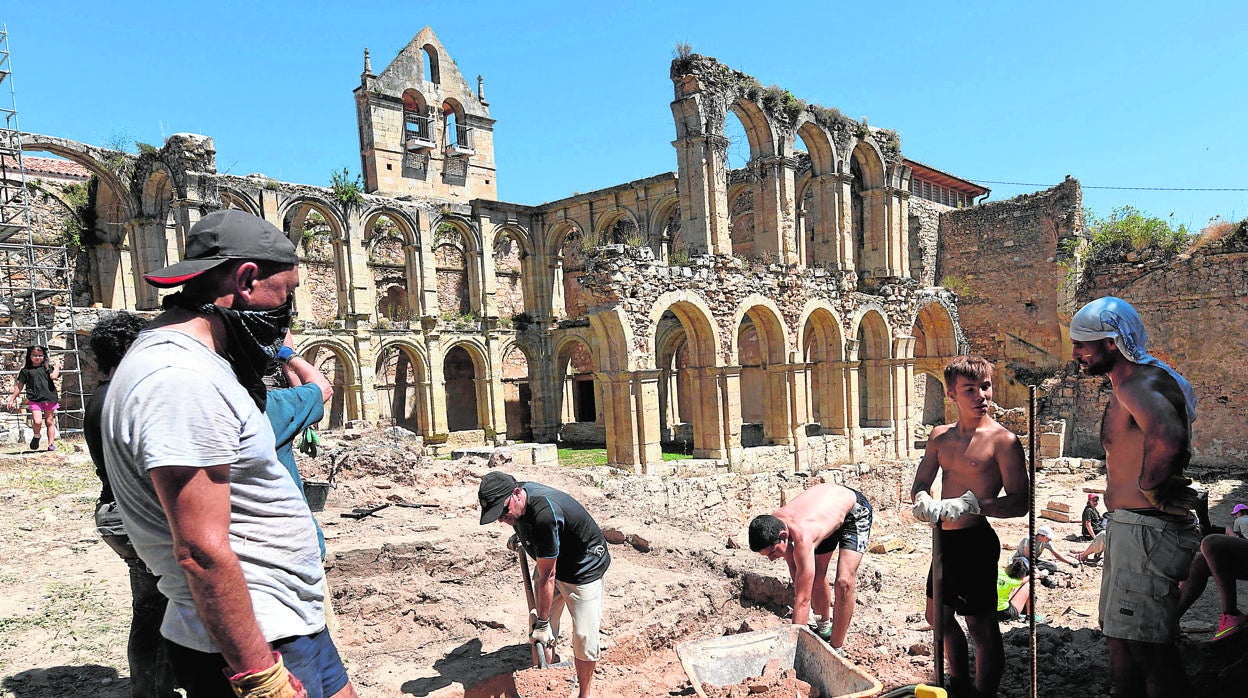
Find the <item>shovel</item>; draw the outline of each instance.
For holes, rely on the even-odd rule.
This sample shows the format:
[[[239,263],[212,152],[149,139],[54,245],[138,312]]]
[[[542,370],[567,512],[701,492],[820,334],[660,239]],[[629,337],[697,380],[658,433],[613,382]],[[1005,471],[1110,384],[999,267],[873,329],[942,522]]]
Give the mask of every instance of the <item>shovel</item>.
[[[536,602],[535,593],[526,554],[522,546],[518,546],[517,551],[522,573],[528,608],[530,612],[529,617],[535,619]],[[535,664],[540,668],[546,669],[548,665],[544,643],[531,641],[531,647]],[[530,632],[533,630],[530,623]]]
[[[944,688],[944,650],[943,646],[945,617],[944,613],[942,587],[943,577],[942,568],[943,564],[940,535],[941,521],[937,515],[932,522],[932,586],[933,606],[935,610],[932,626],[933,632],[934,685],[939,688]]]

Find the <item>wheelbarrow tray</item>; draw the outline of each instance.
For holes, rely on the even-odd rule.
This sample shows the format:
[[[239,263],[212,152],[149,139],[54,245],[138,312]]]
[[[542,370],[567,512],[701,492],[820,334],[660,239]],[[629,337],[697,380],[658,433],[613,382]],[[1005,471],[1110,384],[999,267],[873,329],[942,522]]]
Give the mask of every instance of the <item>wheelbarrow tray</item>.
[[[798,679],[808,683],[825,698],[869,698],[878,694],[883,687],[878,680],[854,664],[832,652],[830,647],[804,626],[787,625],[776,628],[682,643],[677,646],[677,654],[698,696],[706,698],[702,685],[727,686],[741,683],[748,678],[762,675],[768,662],[779,658],[782,669],[793,668]]]

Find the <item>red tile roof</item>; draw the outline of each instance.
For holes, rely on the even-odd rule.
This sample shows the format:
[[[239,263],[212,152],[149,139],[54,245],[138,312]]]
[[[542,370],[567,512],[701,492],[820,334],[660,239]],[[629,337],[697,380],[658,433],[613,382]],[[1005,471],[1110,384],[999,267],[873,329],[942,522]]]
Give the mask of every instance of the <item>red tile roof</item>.
[[[78,163],[68,160],[27,155],[22,155],[22,161],[28,176],[34,176],[45,175],[55,177],[86,180],[92,175],[89,170]],[[8,155],[0,155],[0,166],[10,170],[17,169],[16,157]]]

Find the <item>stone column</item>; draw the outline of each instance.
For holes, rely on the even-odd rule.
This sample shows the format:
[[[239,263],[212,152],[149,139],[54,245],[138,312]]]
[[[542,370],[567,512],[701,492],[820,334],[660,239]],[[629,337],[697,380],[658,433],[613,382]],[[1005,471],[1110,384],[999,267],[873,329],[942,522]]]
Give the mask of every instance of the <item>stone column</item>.
[[[543,332],[535,347],[534,356],[543,357],[529,364],[531,397],[530,403],[534,441],[542,443],[551,443],[557,441],[559,422],[558,415],[553,412],[560,402],[558,398],[562,386],[556,382],[558,378],[554,372],[554,359],[549,332]]]
[[[689,374],[689,383],[694,394],[692,398],[693,458],[722,458],[724,453],[724,441],[720,411],[719,388],[717,378],[717,370],[713,367],[688,367],[683,370]]]
[[[433,434],[444,435],[450,433],[447,418],[446,391],[444,369],[443,351],[441,347],[440,335],[435,331],[426,335],[426,344],[429,360],[429,379],[432,386],[428,402],[429,408],[429,420],[431,428]]]
[[[831,174],[824,174],[815,177],[810,185],[814,195],[813,205],[815,217],[813,233],[813,242],[810,257],[814,265],[830,265],[838,268],[843,266],[843,252],[838,244],[839,238],[837,195],[838,183],[837,175]]]
[[[489,332],[486,336],[489,367],[485,376],[489,407],[489,427],[495,433],[494,444],[502,444],[508,437],[507,428],[504,385],[502,379],[502,358],[500,350],[500,336],[495,332]]]
[[[846,432],[848,439],[849,456],[852,461],[857,459],[862,439],[860,426],[862,417],[860,406],[859,373],[860,368],[858,360],[859,344],[858,340],[846,340],[845,385],[845,409]]]
[[[342,231],[341,253],[344,258],[338,260],[345,272],[343,293],[340,294],[340,311],[354,315],[364,315],[372,319],[376,308],[375,290],[371,272],[367,262],[367,256],[364,245],[365,239],[364,221],[360,217],[361,211],[356,207],[350,207],[344,219],[346,228]]]
[[[729,141],[721,135],[697,133],[672,142],[678,153],[678,189],[680,194],[681,226],[680,236],[693,255],[706,254],[730,254],[732,249],[728,229],[727,190],[727,158],[726,151]],[[677,103],[673,103],[673,110],[677,110]]]
[[[795,236],[794,217],[796,206],[793,160],[782,156],[759,157],[751,163],[760,176],[755,191],[755,252],[760,256],[766,255],[786,264],[794,264],[800,261],[798,244]]]
[[[734,471],[740,470],[743,454],[741,438],[741,422],[742,424],[740,385],[741,366],[728,366],[715,369],[720,403],[721,426],[723,437],[724,450],[723,457]]]
[[[856,259],[856,253],[853,229],[852,200],[853,196],[852,186],[853,178],[850,173],[827,175],[831,180],[829,187],[835,193],[833,205],[835,211],[832,218],[833,228],[831,232],[835,240],[834,244],[836,260],[843,271],[856,271],[862,268],[860,260]]]
[[[894,337],[892,354],[895,358],[891,361],[893,381],[893,409],[892,420],[895,426],[895,442],[896,456],[900,459],[910,459],[913,455],[913,433],[914,429],[912,404],[914,377],[914,358],[913,353],[916,340],[914,336]]]
[[[908,207],[909,191],[899,188],[887,187],[886,191],[888,256],[888,276],[907,277],[910,273],[909,265],[908,222]]]
[[[371,333],[357,325],[355,336],[355,345],[358,364],[358,374],[356,382],[358,389],[353,410],[349,399],[347,412],[349,416],[354,415],[354,419],[361,419],[375,425],[380,418],[376,380],[376,368],[377,357],[375,349],[377,343]]]
[[[789,369],[787,364],[768,365],[764,370],[764,379],[766,383],[765,394],[761,397],[765,401],[764,410],[764,436],[767,441],[779,445],[790,445],[793,440],[793,424],[790,417],[797,408],[791,402],[802,397],[789,392]]]
[[[873,276],[892,276],[892,270],[888,262],[889,254],[888,206],[889,194],[885,188],[876,188],[863,193],[865,240],[862,259],[857,262],[860,275],[867,273]]]

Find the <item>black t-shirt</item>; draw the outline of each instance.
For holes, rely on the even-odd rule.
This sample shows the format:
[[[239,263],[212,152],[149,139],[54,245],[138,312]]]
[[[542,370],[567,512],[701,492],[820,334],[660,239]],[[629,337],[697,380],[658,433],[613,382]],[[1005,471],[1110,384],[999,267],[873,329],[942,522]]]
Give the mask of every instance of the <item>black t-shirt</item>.
[[[514,524],[517,534],[527,553],[536,558],[557,558],[555,565],[555,578],[559,581],[572,584],[585,584],[602,578],[611,562],[605,539],[598,525],[581,504],[565,493],[537,483],[524,483],[520,486],[526,491],[528,497],[525,512]]]
[[[45,365],[28,368],[24,368],[19,372],[18,381],[25,387],[27,399],[31,402],[58,402],[59,400],[56,388],[51,378],[50,373],[45,362]]]
[[[102,417],[102,409],[109,385],[108,380],[100,383],[92,394],[84,409],[83,432],[90,456],[95,466],[95,471],[102,483],[102,489],[99,501],[103,503],[109,503],[115,501],[107,476],[103,452],[101,427]]]

